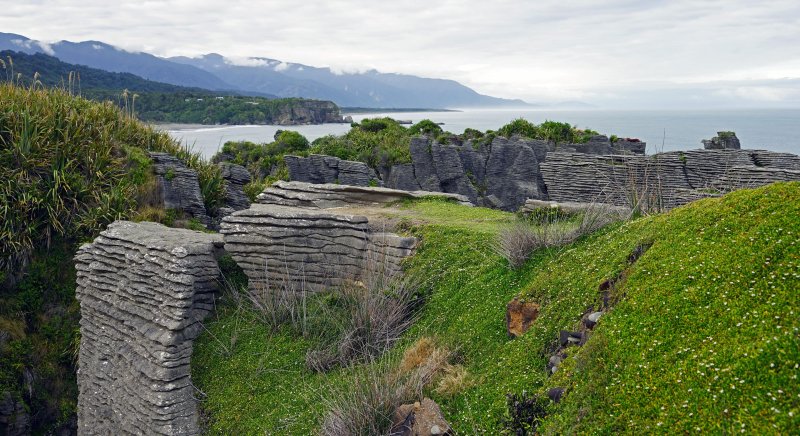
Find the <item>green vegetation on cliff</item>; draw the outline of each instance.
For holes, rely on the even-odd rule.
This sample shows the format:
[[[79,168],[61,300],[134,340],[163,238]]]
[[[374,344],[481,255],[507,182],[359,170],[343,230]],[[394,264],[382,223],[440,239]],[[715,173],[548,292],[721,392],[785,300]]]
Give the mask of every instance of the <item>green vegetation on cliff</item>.
[[[538,251],[521,269],[513,270],[490,248],[500,227],[515,220],[514,215],[427,199],[385,209],[385,215],[398,217],[402,227],[423,240],[417,254],[408,261],[408,271],[428,279],[428,296],[416,322],[396,348],[373,366],[388,367],[420,337],[433,337],[456,350],[469,379],[453,392],[425,391],[438,402],[457,433],[502,432],[508,415],[506,394],[532,393],[543,396],[549,387],[567,388],[561,403],[549,403],[539,431],[550,434],[573,433],[650,433],[660,431],[727,433],[790,433],[800,426],[799,338],[800,233],[800,183],[780,183],[757,189],[735,192],[722,198],[702,200],[666,213],[619,224],[580,239],[567,247]],[[309,371],[304,364],[305,352],[315,344],[286,329],[274,333],[231,306],[224,306],[207,324],[208,332],[197,341],[193,363],[193,380],[204,393],[203,408],[208,415],[211,434],[254,433],[308,434],[319,426],[331,391],[353,388],[364,366],[333,370],[325,375]],[[558,345],[559,330],[578,330],[582,315],[601,306],[600,284],[619,277],[609,297],[612,303],[584,346],[567,348],[568,357],[551,378],[546,363]],[[504,323],[506,304],[519,294],[542,305],[539,316],[526,334],[514,340],[507,336]],[[639,247],[650,247],[632,264],[628,257]]]
[[[299,124],[337,122],[340,118],[339,108],[333,102],[293,98],[267,98],[270,96],[245,96],[234,93],[183,87],[147,80],[129,73],[115,73],[79,65],[68,64],[54,57],[39,53],[31,55],[7,50],[0,52],[0,81],[16,82],[25,86],[39,84],[50,87],[64,87],[91,100],[112,102],[141,120],[149,122],[204,124]]]
[[[159,133],[126,115],[110,103],[96,103],[57,89],[45,89],[40,85],[25,87],[9,83],[0,83],[0,399],[8,394],[30,411],[34,434],[55,432],[57,428],[68,425],[74,417],[77,394],[74,363],[78,340],[78,308],[74,297],[75,277],[72,257],[78,245],[92,238],[114,220],[130,217],[153,202],[155,183],[147,151],[163,151],[176,155],[197,172],[207,208],[217,207],[224,193],[219,170],[183,148],[164,133]]]

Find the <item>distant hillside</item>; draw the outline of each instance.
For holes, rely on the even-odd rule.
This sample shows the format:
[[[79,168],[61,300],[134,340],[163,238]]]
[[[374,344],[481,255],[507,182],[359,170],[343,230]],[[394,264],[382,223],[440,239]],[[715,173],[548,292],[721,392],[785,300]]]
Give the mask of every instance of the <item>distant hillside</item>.
[[[285,63],[279,60],[264,58],[251,58],[248,66],[234,65],[220,54],[209,54],[198,58],[176,57],[172,61],[195,66],[228,81],[239,88],[284,96],[301,96],[332,100],[343,106],[382,107],[412,107],[445,108],[487,106],[528,106],[524,101],[503,99],[482,95],[456,81],[424,78],[409,75],[381,73],[373,70],[362,73],[337,73],[328,68],[319,68],[301,64]]]
[[[510,106],[529,106],[525,101],[504,99],[483,95],[453,80],[433,79],[401,74],[381,73],[374,70],[361,73],[339,73],[330,69],[290,63],[268,58],[249,58],[244,67],[218,54],[208,54],[199,58],[177,57],[166,59],[143,53],[129,52],[98,41],[74,42],[63,41],[52,44],[41,43],[16,34],[0,33],[0,49],[22,51],[29,54],[38,53],[49,54],[67,62],[115,72],[128,72],[147,79],[170,84],[214,90],[226,90],[249,94],[254,93],[270,94],[282,97],[294,97],[329,100],[344,106],[375,108],[379,107],[404,108],[410,107],[443,108]]]
[[[0,58],[7,63],[6,71],[0,71],[0,78],[6,79],[10,78],[10,74],[21,74],[22,82],[29,83],[37,72],[39,81],[46,86],[68,86],[70,74],[74,75],[74,90],[84,90],[90,94],[102,90],[113,90],[117,94],[126,88],[131,92],[160,92],[164,93],[181,92],[201,92],[207,94],[213,93],[205,89],[184,87],[145,79],[130,73],[117,73],[75,64],[66,63],[54,57],[40,53],[28,54],[19,51],[3,50],[0,54]]]
[[[284,125],[341,122],[342,118],[336,105],[329,101],[283,98],[269,98],[244,96],[234,92],[212,91],[205,89],[184,87],[147,80],[129,73],[114,73],[84,66],[65,63],[54,57],[40,53],[30,54],[6,50],[0,52],[0,58],[6,61],[5,78],[0,70],[0,81],[12,79],[29,86],[35,75],[42,84],[48,87],[70,87],[72,92],[97,101],[112,101],[144,121],[203,124],[277,124]]]
[[[20,35],[5,33],[0,33],[0,50],[8,50],[21,51],[29,54],[42,53],[48,54],[68,63],[83,65],[112,72],[124,72],[131,73],[146,79],[176,85],[214,90],[233,90],[236,88],[213,75],[200,69],[187,65],[179,64],[145,53],[136,53],[128,52],[98,41],[87,41],[78,43],[63,41],[50,45],[42,44]]]

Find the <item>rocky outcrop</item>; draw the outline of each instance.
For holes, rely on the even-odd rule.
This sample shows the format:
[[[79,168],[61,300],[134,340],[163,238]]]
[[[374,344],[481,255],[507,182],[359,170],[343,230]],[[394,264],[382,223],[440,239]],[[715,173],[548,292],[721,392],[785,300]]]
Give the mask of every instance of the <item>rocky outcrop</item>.
[[[254,204],[250,209],[239,211],[223,219],[220,232],[224,235],[225,249],[248,276],[250,289],[259,292],[292,282],[308,291],[318,291],[330,286],[337,286],[347,281],[357,281],[361,279],[366,267],[379,269],[390,276],[401,270],[401,261],[412,253],[416,245],[416,239],[403,237],[389,233],[374,233],[371,229],[367,217],[338,213],[334,209],[302,208],[277,204]]]
[[[199,184],[199,180],[196,172],[188,167],[176,157],[166,153],[151,152],[150,156],[153,162],[153,168],[158,182],[158,194],[163,203],[164,209],[175,209],[183,211],[187,215],[197,219],[204,224],[210,224],[205,207]]]
[[[742,148],[739,140],[736,136],[735,132],[727,131],[723,131],[718,133],[718,136],[714,137],[710,140],[703,140],[701,141],[704,146],[704,149],[711,150],[720,150],[733,149],[738,150]]]
[[[341,116],[339,107],[334,103],[330,101],[312,100],[288,100],[285,104],[279,105],[275,108],[275,112],[271,113],[267,121],[268,124],[287,125],[316,124],[329,123],[345,123],[345,119]]]
[[[190,435],[200,433],[199,418],[194,389],[190,381],[190,360],[193,341],[203,328],[200,323],[213,308],[213,295],[217,288],[218,269],[215,257],[222,244],[220,235],[168,228],[159,224],[118,221],[113,223],[92,242],[81,247],[76,255],[77,285],[76,295],[81,307],[81,340],[78,364],[78,425],[80,434],[135,434]]]
[[[218,163],[222,176],[226,183],[226,189],[224,201],[224,207],[228,208],[234,211],[248,208],[251,202],[244,192],[244,186],[251,182],[251,176],[248,170],[242,166],[226,162]]]
[[[333,183],[355,186],[377,186],[381,183],[374,170],[364,163],[344,160],[331,156],[317,155],[313,154],[306,158],[288,155],[284,157],[291,180],[316,184]]]
[[[262,204],[271,204],[296,207],[317,208],[323,209],[349,206],[383,204],[395,202],[400,200],[430,196],[449,198],[465,205],[472,205],[467,199],[457,194],[447,194],[439,192],[411,191],[374,187],[365,187],[331,184],[314,184],[299,182],[289,182],[279,181],[266,189],[257,197],[256,202]]]
[[[550,200],[556,201],[599,202],[625,206],[635,204],[648,208],[669,209],[694,200],[716,195],[736,189],[754,187],[776,181],[800,180],[800,171],[788,168],[794,167],[797,157],[793,159],[778,153],[748,150],[693,150],[689,151],[660,153],[652,156],[612,155],[605,156],[558,152],[549,153],[546,161],[540,166]],[[779,167],[764,166],[774,162],[781,162]]]
[[[606,135],[594,135],[585,143],[559,145],[556,149],[563,152],[571,152],[600,155],[617,154],[625,154],[644,155],[646,144],[637,139],[631,138],[618,139],[612,142]]]

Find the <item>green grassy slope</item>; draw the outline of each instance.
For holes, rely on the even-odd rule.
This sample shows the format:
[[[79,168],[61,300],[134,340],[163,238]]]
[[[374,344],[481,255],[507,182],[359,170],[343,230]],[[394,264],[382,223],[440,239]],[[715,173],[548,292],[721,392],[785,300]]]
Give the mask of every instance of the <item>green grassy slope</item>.
[[[405,340],[384,361],[389,361],[421,335],[434,336],[457,349],[473,381],[463,391],[449,398],[430,392],[459,433],[500,432],[506,409],[506,393],[541,392],[554,385],[568,388],[562,403],[552,406],[541,430],[553,433],[651,432],[660,429],[675,430],[789,432],[798,429],[800,412],[798,316],[800,281],[800,183],[785,183],[697,202],[666,214],[639,219],[591,235],[566,248],[538,253],[521,271],[512,271],[489,247],[497,226],[463,226],[466,219],[480,219],[481,210],[425,200],[408,207],[420,217],[436,223],[414,226],[411,231],[423,239],[422,247],[409,263],[410,270],[432,279],[432,294]],[[250,432],[309,433],[318,425],[326,393],[353,380],[353,369],[336,370],[327,375],[316,375],[303,367],[304,353],[310,343],[285,332],[274,335],[247,317],[224,308],[197,344],[193,364],[195,382],[206,394],[204,406],[212,433]],[[585,347],[570,349],[571,356],[554,376],[549,378],[545,363],[557,345],[558,330],[577,328],[582,314],[600,303],[598,285],[628,268],[628,255],[642,243],[653,246],[631,267],[615,292],[619,302],[603,318]],[[505,303],[520,293],[542,305],[541,314],[528,333],[518,339],[507,338],[504,325]],[[486,211],[487,216],[496,220],[498,212]]]

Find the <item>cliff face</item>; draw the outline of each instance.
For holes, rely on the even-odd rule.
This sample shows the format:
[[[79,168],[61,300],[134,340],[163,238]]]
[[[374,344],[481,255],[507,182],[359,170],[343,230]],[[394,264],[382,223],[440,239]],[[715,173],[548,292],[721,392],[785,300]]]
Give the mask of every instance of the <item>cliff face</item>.
[[[272,116],[272,123],[282,125],[317,124],[328,123],[343,123],[345,122],[340,113],[339,107],[334,103],[330,101],[306,100],[294,100],[289,103],[279,106],[276,112]]]

